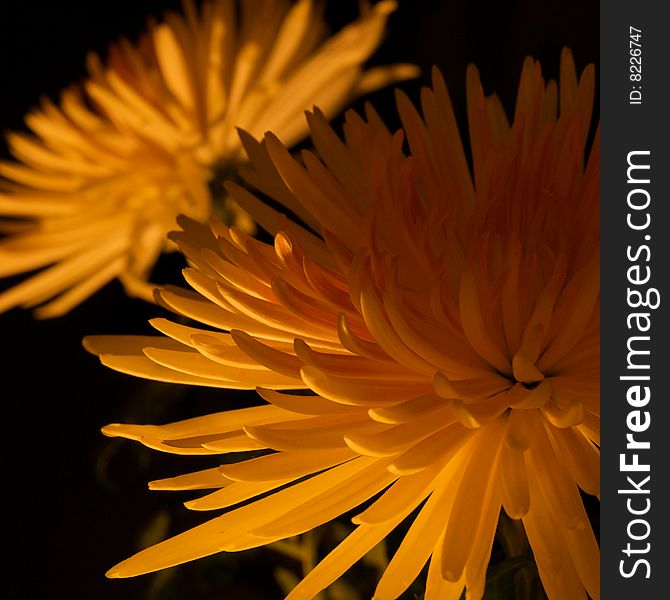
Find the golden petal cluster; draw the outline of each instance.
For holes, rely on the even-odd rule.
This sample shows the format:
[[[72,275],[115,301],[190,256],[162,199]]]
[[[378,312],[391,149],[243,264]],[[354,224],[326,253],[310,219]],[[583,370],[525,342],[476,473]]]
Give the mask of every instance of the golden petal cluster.
[[[289,146],[307,134],[303,111],[317,103],[330,117],[356,96],[394,81],[417,75],[415,66],[399,65],[364,70],[362,65],[379,45],[388,17],[397,4],[384,0],[371,6],[363,2],[360,18],[329,38],[319,5],[311,0],[244,0],[209,0],[197,11],[193,0],[184,0],[184,15],[168,14],[163,22],[152,24],[137,46],[124,40],[112,47],[105,65],[95,54],[88,57],[89,76],[82,85],[63,92],[59,105],[47,99],[25,118],[30,134],[12,133],[7,140],[16,161],[0,163],[0,214],[5,237],[0,242],[0,276],[7,277],[40,269],[44,270],[0,294],[0,313],[15,306],[30,307],[43,304],[35,313],[41,318],[64,314],[109,281],[119,276],[129,294],[151,299],[152,286],[145,283],[160,253],[175,248],[166,238],[179,213],[205,223],[212,212],[211,185],[246,159],[235,128],[239,127],[260,138],[266,129],[271,129]],[[243,211],[233,211],[241,226],[252,224]]]
[[[434,70],[432,89],[422,89],[420,113],[401,91],[396,96],[403,129],[392,134],[369,105],[364,118],[348,111],[340,139],[318,110],[307,115],[314,149],[294,158],[272,133],[260,143],[241,135],[252,164],[240,173],[249,186],[228,183],[230,194],[275,239],[272,246],[212,219],[209,227],[182,218],[182,230],[171,237],[190,261],[184,276],[193,289],[166,288],[156,292],[162,305],[196,322],[191,327],[161,318],[151,323],[163,336],[87,338],[86,346],[115,370],[162,381],[258,391],[264,404],[164,425],[109,425],[104,434],[129,438],[166,453],[204,455],[265,450],[264,456],[151,483],[151,489],[207,490],[204,496],[186,503],[190,509],[224,511],[210,521],[145,550],[111,569],[110,577],[131,577],[219,552],[253,548],[302,533],[367,503],[352,520],[356,527],[288,596],[309,599],[336,579],[412,514],[406,535],[377,585],[375,599],[394,599],[403,593],[427,564],[427,599],[481,598],[500,511],[522,522],[550,600],[599,598],[599,548],[579,492],[599,496],[599,132],[590,140],[595,79],[592,64],[578,78],[571,53],[562,54],[559,83],[544,80],[539,64],[528,57],[523,66],[512,123],[497,96],[485,96],[475,66],[467,69],[468,155],[465,151],[444,81]],[[261,197],[272,197],[284,210],[272,209]]]

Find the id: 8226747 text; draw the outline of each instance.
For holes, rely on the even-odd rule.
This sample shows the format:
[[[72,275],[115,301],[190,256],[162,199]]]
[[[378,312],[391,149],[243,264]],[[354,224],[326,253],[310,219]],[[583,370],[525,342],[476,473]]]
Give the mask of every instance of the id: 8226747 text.
[[[634,105],[642,105],[642,30],[629,25],[629,77],[631,84],[631,88],[629,94],[629,104]]]

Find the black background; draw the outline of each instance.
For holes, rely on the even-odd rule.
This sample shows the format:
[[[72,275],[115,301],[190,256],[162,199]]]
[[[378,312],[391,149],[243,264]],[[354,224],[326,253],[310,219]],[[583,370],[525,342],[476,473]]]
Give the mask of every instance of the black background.
[[[121,421],[161,422],[219,411],[249,399],[231,394],[142,381],[107,370],[81,348],[81,337],[95,333],[149,333],[148,318],[162,315],[161,309],[126,298],[115,281],[64,318],[35,322],[29,312],[16,309],[0,316],[2,338],[3,496],[8,503],[2,515],[10,533],[2,536],[10,557],[1,586],[4,597],[31,598],[273,598],[282,596],[269,574],[273,553],[260,551],[229,559],[224,573],[216,562],[181,567],[165,587],[152,575],[127,581],[106,581],[104,571],[137,548],[148,521],[168,515],[172,533],[203,520],[179,505],[185,499],[174,493],[147,492],[146,481],[202,467],[193,457],[166,457],[125,441],[105,439],[98,431],[105,423]],[[579,71],[586,63],[599,61],[598,4],[592,0],[573,2],[400,1],[400,9],[391,17],[389,36],[371,63],[414,62],[425,71],[421,79],[401,86],[416,100],[420,84],[428,83],[430,66],[438,65],[445,76],[459,119],[464,122],[464,84],[466,64],[474,61],[480,69],[486,93],[497,91],[511,114],[522,61],[528,53],[541,60],[545,74],[556,78],[561,47],[572,47]],[[104,54],[107,45],[122,35],[135,39],[150,15],[160,15],[165,8],[178,8],[179,2],[157,0],[100,2],[34,2],[16,0],[3,2],[0,11],[0,80],[2,84],[0,126],[5,130],[23,129],[23,116],[45,94],[57,100],[59,89],[85,76],[84,59],[88,49]],[[335,29],[357,14],[355,0],[330,0],[326,16]],[[391,126],[397,127],[392,91],[386,89],[369,97]],[[180,258],[170,257],[159,265],[154,281],[170,280]],[[0,283],[0,290],[11,285],[7,280]]]

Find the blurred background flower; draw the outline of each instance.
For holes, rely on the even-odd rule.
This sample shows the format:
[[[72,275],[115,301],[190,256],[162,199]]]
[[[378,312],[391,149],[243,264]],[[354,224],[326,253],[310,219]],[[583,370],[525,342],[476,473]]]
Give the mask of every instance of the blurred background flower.
[[[312,0],[301,0],[293,5],[285,0],[247,0],[239,5],[233,0],[209,0],[198,10],[192,0],[184,1],[184,16],[169,12],[161,23],[152,23],[136,45],[125,39],[111,46],[105,63],[93,52],[87,58],[88,79],[64,91],[58,104],[46,99],[25,118],[31,133],[8,134],[9,149],[18,162],[0,162],[0,215],[17,219],[2,222],[8,235],[0,244],[0,276],[7,276],[55,265],[0,294],[0,310],[44,304],[34,313],[41,318],[61,315],[118,276],[129,294],[152,300],[152,285],[146,282],[160,253],[174,247],[165,239],[179,213],[204,222],[214,209],[247,230],[254,224],[223,195],[220,181],[246,159],[235,131],[239,126],[258,138],[269,128],[290,146],[306,134],[302,112],[316,103],[330,116],[355,97],[392,82],[418,75],[415,66],[401,65],[364,70],[363,65],[380,43],[388,17],[396,3],[386,0],[373,5],[361,4],[361,16],[329,39],[321,11]],[[213,207],[212,190],[220,204]]]
[[[101,436],[98,428],[110,421],[160,423],[250,404],[246,393],[140,381],[105,369],[80,349],[82,335],[93,332],[137,332],[161,310],[124,296],[118,282],[113,282],[86,303],[60,319],[36,324],[25,311],[0,315],[1,326],[13,345],[5,360],[5,418],[12,425],[3,437],[7,477],[16,484],[9,499],[15,516],[7,523],[12,547],[4,589],[10,598],[72,591],[75,574],[77,591],[100,598],[219,598],[223,593],[240,598],[281,598],[282,588],[274,574],[278,569],[294,581],[304,573],[299,559],[271,550],[219,555],[145,577],[110,582],[100,575],[132,546],[138,549],[201,522],[203,515],[183,509],[172,494],[146,492],[146,481],[210,466],[207,457],[177,457]],[[462,129],[466,126],[463,74],[469,62],[478,64],[487,93],[497,91],[508,115],[514,112],[513,100],[524,55],[530,54],[541,60],[546,76],[558,77],[560,48],[572,47],[579,70],[598,59],[598,3],[518,1],[510,4],[434,0],[418,3],[401,0],[398,11],[391,16],[388,38],[370,62],[371,66],[407,61],[420,65],[425,76],[402,86],[416,103],[420,84],[428,84],[431,65],[438,64],[452,93],[455,116]],[[123,31],[133,40],[145,27],[146,13],[160,15],[165,8],[180,9],[178,0],[148,0],[142,3],[118,0],[111,11],[106,3],[64,2],[56,4],[6,2],[0,26],[0,67],[7,92],[2,98],[4,128],[20,130],[26,107],[36,104],[43,92],[55,100],[63,83],[85,77],[83,56],[91,48],[100,54]],[[526,543],[513,528],[505,527],[505,535],[498,536],[493,547],[494,572],[489,573],[496,598],[515,598],[509,587],[509,571],[520,567],[505,557],[523,555]],[[371,597],[384,557],[356,566],[343,580],[363,598]],[[344,0],[326,4],[325,20],[334,31],[357,19],[357,0]],[[369,96],[391,130],[399,126],[393,94],[384,89]],[[335,529],[317,530],[317,544],[322,557],[353,529],[345,518]],[[158,264],[154,280],[169,281],[179,269],[181,255],[173,252]],[[404,533],[401,529],[387,538],[389,557],[397,549]],[[584,497],[589,517],[597,528],[598,506]],[[420,598],[423,590],[415,584],[401,598]],[[50,357],[41,361],[36,377],[35,357]],[[537,598],[532,582],[527,597]],[[520,572],[533,571],[526,564]]]

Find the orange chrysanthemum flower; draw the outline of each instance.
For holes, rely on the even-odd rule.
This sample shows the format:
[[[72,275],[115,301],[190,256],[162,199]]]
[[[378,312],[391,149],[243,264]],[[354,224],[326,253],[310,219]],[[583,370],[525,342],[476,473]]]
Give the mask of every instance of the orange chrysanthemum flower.
[[[221,510],[255,499],[187,532],[145,550],[111,569],[110,577],[126,577],[160,569],[218,552],[252,548],[305,532],[372,500],[353,520],[358,527],[294,589],[288,598],[310,598],[337,578],[419,507],[418,513],[378,585],[375,599],[398,598],[430,560],[425,597],[458,600],[466,587],[469,599],[481,598],[500,510],[523,522],[549,599],[599,598],[599,548],[578,490],[599,495],[599,134],[584,165],[594,92],[594,67],[586,67],[578,82],[572,56],[563,52],[559,84],[544,81],[539,64],[529,58],[524,63],[513,122],[510,126],[497,96],[485,97],[475,67],[467,71],[467,98],[472,177],[443,79],[434,71],[433,88],[421,91],[422,118],[402,92],[396,97],[404,130],[392,135],[369,106],[366,121],[349,111],[341,142],[318,111],[307,116],[316,153],[306,151],[296,161],[272,133],[260,144],[242,136],[253,165],[245,179],[294,214],[292,221],[235,183],[228,190],[274,239],[273,247],[213,220],[209,229],[186,220],[174,238],[191,263],[184,276],[195,291],[168,288],[158,291],[161,304],[208,327],[189,327],[160,318],[151,323],[168,337],[92,337],[86,343],[111,368],[152,379],[216,387],[256,389],[266,404],[165,425],[109,425],[103,432],[175,454],[211,454],[268,449],[268,455],[151,483],[151,489],[215,490],[186,504],[194,510]],[[280,390],[310,390],[297,395]]]
[[[18,305],[28,307],[52,300],[35,313],[42,318],[63,314],[115,277],[119,277],[129,293],[151,299],[153,287],[145,283],[159,254],[174,247],[166,238],[180,213],[205,222],[213,210],[209,184],[246,159],[235,130],[238,126],[258,136],[270,128],[289,146],[307,134],[302,111],[316,103],[330,116],[357,95],[416,74],[415,66],[399,65],[363,71],[362,64],[379,45],[388,15],[395,9],[395,2],[386,0],[371,7],[364,3],[361,18],[329,39],[325,39],[325,24],[313,0],[301,0],[293,5],[286,0],[245,0],[237,16],[235,0],[214,0],[204,4],[199,14],[191,0],[185,0],[185,18],[170,13],[162,24],[153,25],[136,48],[125,40],[112,48],[106,66],[93,54],[88,61],[90,76],[83,86],[64,91],[59,107],[48,100],[25,119],[34,135],[10,134],[9,147],[19,162],[0,163],[0,215],[24,219],[19,225],[10,221],[7,231],[15,233],[0,242],[0,277],[55,265],[0,294],[0,312]],[[249,218],[237,212],[238,220]]]

